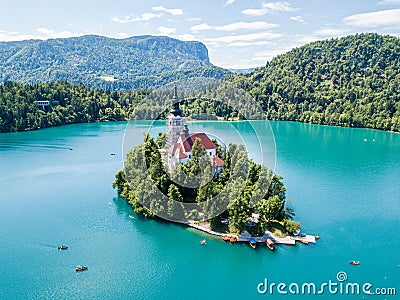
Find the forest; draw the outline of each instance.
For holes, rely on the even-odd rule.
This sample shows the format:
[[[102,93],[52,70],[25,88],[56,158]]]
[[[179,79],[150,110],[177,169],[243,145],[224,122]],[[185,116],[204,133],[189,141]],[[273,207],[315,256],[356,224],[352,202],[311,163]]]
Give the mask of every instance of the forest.
[[[12,82],[6,82],[0,86],[0,132],[6,132],[30,130],[55,126],[77,123],[101,121],[118,121],[127,119],[130,112],[131,103],[146,97],[149,91],[143,90],[137,90],[126,92],[120,92],[91,89],[81,84],[72,84],[65,82],[43,83],[39,83],[31,85]],[[36,105],[36,101],[46,101],[50,101],[50,105],[45,107],[44,110]]]
[[[358,34],[342,38],[314,42],[292,50],[275,58],[264,66],[247,75],[232,75],[229,80],[250,93],[263,108],[269,120],[286,120],[338,126],[370,128],[400,132],[400,54],[400,39],[392,36],[384,36],[371,33],[369,34]]]
[[[221,232],[239,233],[246,229],[254,235],[262,235],[268,227],[280,228],[285,232],[291,234],[300,228],[300,223],[292,220],[295,212],[286,204],[286,190],[281,176],[250,160],[244,146],[231,144],[225,151],[218,145],[217,153],[224,161],[223,172],[217,177],[213,176],[211,163],[198,138],[194,143],[192,149],[192,159],[183,164],[176,166],[172,173],[166,172],[159,149],[165,147],[165,134],[160,134],[155,141],[149,134],[145,134],[143,143],[132,149],[127,155],[123,170],[116,173],[113,187],[117,187],[119,194],[131,204],[135,212],[149,218],[162,218],[178,222],[207,222],[213,230]],[[183,203],[198,203],[200,208],[190,210],[184,209]],[[258,222],[254,224],[249,223],[253,213],[258,213]],[[198,180],[197,184],[193,185],[193,180]],[[228,224],[223,220],[229,220]]]
[[[13,81],[30,84],[44,82],[67,81],[71,83],[80,83],[92,88],[119,91],[126,91],[134,89],[155,89],[181,78],[205,77],[218,79],[231,72],[215,66],[209,62],[208,51],[204,44],[194,41],[187,42],[167,37],[157,36],[135,36],[124,39],[115,39],[102,36],[88,35],[86,36],[58,39],[40,40],[28,40],[13,42],[0,42],[0,82]]]

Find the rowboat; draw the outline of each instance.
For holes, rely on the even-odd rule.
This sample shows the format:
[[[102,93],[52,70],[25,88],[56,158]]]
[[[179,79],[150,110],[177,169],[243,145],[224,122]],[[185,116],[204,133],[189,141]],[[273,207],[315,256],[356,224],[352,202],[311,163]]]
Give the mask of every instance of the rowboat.
[[[274,243],[271,239],[267,239],[266,242],[267,247],[271,250],[274,250],[275,249],[274,244]]]
[[[76,270],[76,272],[84,271],[88,269],[88,267],[86,266],[80,266],[78,265],[75,270]]]
[[[256,244],[257,244],[255,239],[254,238],[250,238],[249,240],[249,244],[254,250],[256,248]]]

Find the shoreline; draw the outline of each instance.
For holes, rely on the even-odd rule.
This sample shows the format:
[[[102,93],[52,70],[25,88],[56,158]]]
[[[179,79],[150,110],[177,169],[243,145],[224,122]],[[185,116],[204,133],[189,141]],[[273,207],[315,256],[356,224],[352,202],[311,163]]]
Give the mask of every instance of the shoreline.
[[[389,133],[400,134],[400,132],[390,130],[386,130],[374,128],[365,127],[347,126],[336,125],[322,124],[309,122],[305,122],[290,120],[283,120],[275,119],[273,120],[267,119],[263,120],[188,120],[188,122],[230,122],[257,121],[280,122],[288,122],[304,124],[313,125],[324,126],[338,128],[359,129],[370,130]],[[70,125],[79,124],[103,123],[115,123],[122,122],[139,121],[139,120],[127,119],[125,120],[117,120],[119,121],[109,120],[99,121],[99,120],[87,122],[77,122],[52,126],[40,128],[27,128],[23,130],[18,131],[14,131],[0,132],[0,134],[9,133],[13,133],[30,132],[57,127],[61,127]],[[141,121],[161,121],[159,120],[140,120]]]

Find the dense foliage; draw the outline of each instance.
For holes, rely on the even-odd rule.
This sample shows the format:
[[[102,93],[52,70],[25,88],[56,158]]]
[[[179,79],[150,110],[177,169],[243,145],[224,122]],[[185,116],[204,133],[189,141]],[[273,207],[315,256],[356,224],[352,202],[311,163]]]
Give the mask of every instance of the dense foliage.
[[[117,121],[127,119],[130,113],[131,104],[145,97],[149,92],[145,90],[139,90],[128,92],[114,92],[99,90],[93,90],[81,84],[71,84],[62,82],[28,85],[10,82],[0,85],[0,132],[21,131],[82,122],[105,121]],[[36,105],[36,101],[42,101],[47,99],[51,105],[44,108],[44,110]]]
[[[300,228],[300,224],[291,220],[294,212],[286,207],[286,189],[282,181],[282,177],[249,159],[244,147],[231,144],[225,152],[220,146],[218,152],[225,161],[222,173],[217,177],[213,176],[212,167],[209,159],[204,154],[204,150],[197,139],[194,143],[192,149],[192,159],[185,163],[177,166],[171,174],[166,173],[159,149],[160,141],[166,137],[160,134],[156,142],[146,133],[144,143],[137,146],[129,152],[126,158],[124,170],[119,171],[115,176],[113,187],[117,187],[119,194],[131,204],[136,212],[148,217],[156,217],[156,215],[165,215],[172,218],[174,214],[188,221],[205,221],[208,215],[217,215],[216,212],[222,211],[219,215],[208,221],[212,229],[220,231],[241,232],[246,229],[255,234],[262,234],[270,224],[279,224],[290,233]],[[198,203],[202,207],[201,212],[193,210],[187,211],[180,203]],[[198,188],[190,188],[194,182],[190,182],[196,175],[198,179]],[[258,222],[251,222],[253,212],[259,215]],[[146,172],[142,169],[141,162],[145,162]],[[229,227],[221,225],[228,219]]]
[[[307,122],[321,124],[372,128],[386,130],[400,131],[400,39],[392,36],[383,36],[376,34],[358,34],[342,38],[315,42],[295,49],[274,59],[264,67],[256,70],[249,75],[234,75],[229,79],[251,93],[262,105],[269,119]]]
[[[62,39],[38,40],[28,40],[16,42],[0,42],[0,82],[11,81],[26,83],[50,82],[63,80],[74,83],[82,83],[88,87],[115,90],[129,90],[139,88],[154,88],[182,78],[200,77],[220,78],[230,72],[210,64],[207,49],[201,42],[186,42],[166,37],[138,36],[125,39],[115,39],[99,36],[89,35],[87,36]]]

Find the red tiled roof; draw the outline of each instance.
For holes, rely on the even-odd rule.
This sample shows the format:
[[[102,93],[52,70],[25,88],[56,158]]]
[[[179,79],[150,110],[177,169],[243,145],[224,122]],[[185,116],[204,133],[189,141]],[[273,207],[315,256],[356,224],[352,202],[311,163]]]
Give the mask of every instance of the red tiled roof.
[[[220,167],[222,167],[224,162],[223,161],[223,160],[216,155],[214,158],[214,162],[215,166]]]
[[[184,153],[184,152],[181,146],[179,144],[179,148],[176,150],[175,154],[175,158],[177,158],[181,159],[189,157]]]
[[[205,133],[196,133],[194,134],[190,134],[186,139],[184,134],[181,134],[181,138],[183,142],[185,152],[191,152],[192,145],[193,145],[197,137],[198,138],[200,139],[200,143],[204,148],[208,150],[211,149],[217,149],[217,147],[210,139]]]

